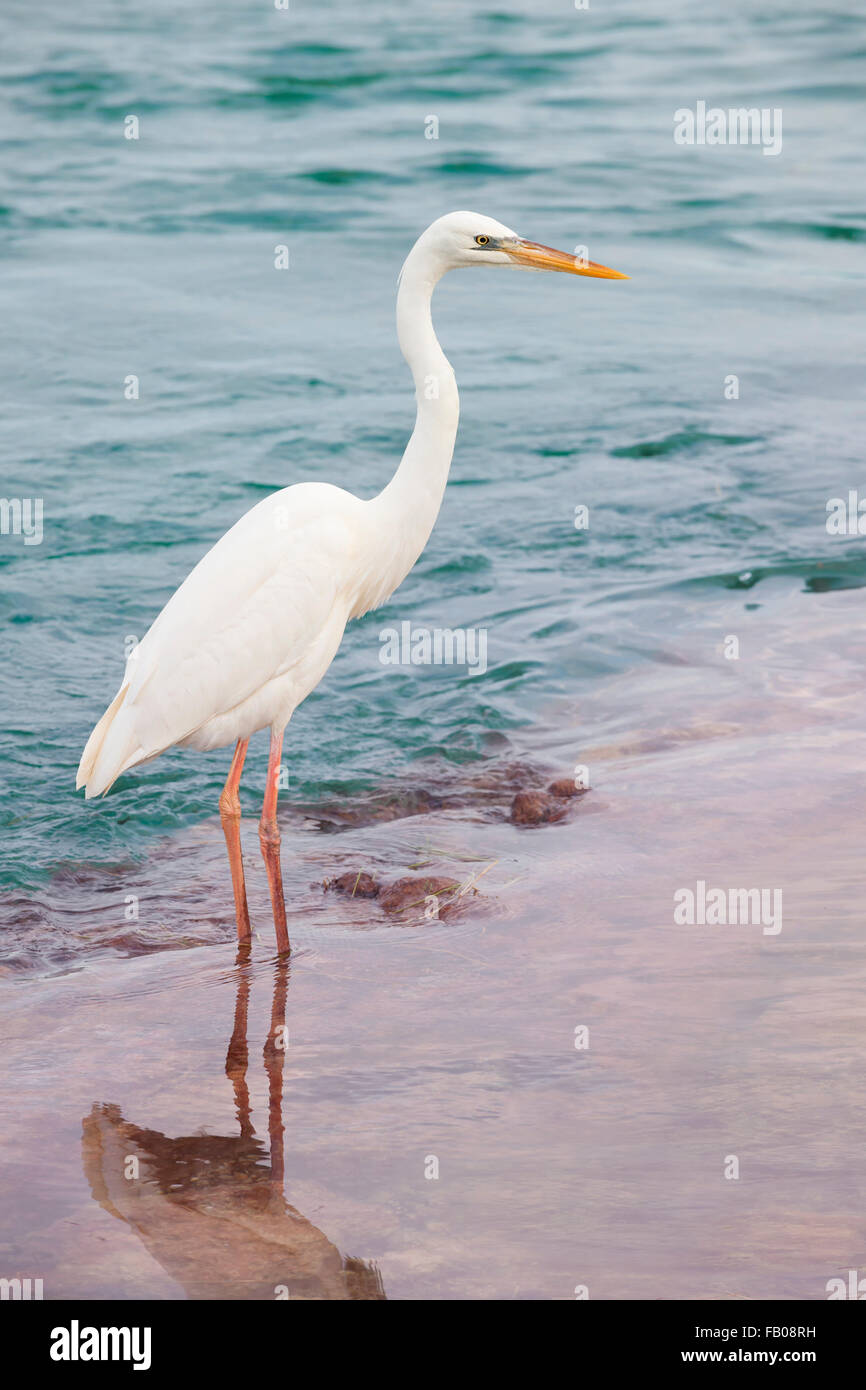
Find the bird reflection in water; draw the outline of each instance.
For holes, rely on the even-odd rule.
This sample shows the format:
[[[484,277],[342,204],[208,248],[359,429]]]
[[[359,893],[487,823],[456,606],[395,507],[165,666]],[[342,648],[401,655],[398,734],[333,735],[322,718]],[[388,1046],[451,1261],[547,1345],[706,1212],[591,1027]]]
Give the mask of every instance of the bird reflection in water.
[[[269,1147],[256,1136],[247,1077],[249,1055],[247,1029],[250,991],[249,946],[241,946],[237,959],[238,979],[234,1025],[224,1068],[233,1085],[240,1135],[195,1134],[175,1138],[125,1121],[118,1105],[96,1104],[83,1123],[83,1163],[95,1201],[134,1230],[152,1257],[195,1299],[382,1300],[386,1298],[378,1269],[371,1263],[343,1255],[325,1234],[287,1203],[283,1195],[284,1153],[282,1094],[289,963],[284,957],[276,963],[270,1028],[263,1054],[269,1089]]]

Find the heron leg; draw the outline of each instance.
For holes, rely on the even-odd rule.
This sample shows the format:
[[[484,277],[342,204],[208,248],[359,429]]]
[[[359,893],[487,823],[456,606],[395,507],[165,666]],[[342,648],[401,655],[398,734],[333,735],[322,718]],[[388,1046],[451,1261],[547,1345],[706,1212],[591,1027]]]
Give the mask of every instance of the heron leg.
[[[225,1071],[233,1086],[236,1110],[242,1138],[247,1139],[256,1136],[252,1121],[252,1108],[247,1077],[248,1057],[247,1026],[251,983],[249,970],[250,954],[250,942],[243,942],[239,948],[236,961],[238,968],[238,985],[235,1008],[234,1028],[226,1056]]]
[[[283,1085],[283,1073],[286,1051],[286,1009],[290,962],[283,956],[276,964],[270,1033],[264,1047],[264,1061],[269,1083],[269,1126],[271,1183],[278,1191],[282,1191],[284,1175],[284,1127],[282,1115]]]
[[[290,950],[280,863],[280,838],[276,817],[278,785],[283,739],[283,732],[276,733],[272,729],[266,788],[259,830],[260,843],[268,877],[278,950],[280,954],[288,954]]]
[[[251,935],[250,921],[246,895],[240,836],[241,810],[238,789],[248,746],[249,739],[242,739],[237,742],[229,773],[219,800],[220,815],[226,842],[231,871],[237,926],[238,941],[248,940]]]

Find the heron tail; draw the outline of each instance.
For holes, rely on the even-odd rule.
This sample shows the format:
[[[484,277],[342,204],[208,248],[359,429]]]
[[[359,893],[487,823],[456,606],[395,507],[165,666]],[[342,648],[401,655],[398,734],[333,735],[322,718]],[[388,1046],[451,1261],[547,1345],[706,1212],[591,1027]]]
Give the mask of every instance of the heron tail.
[[[131,711],[124,707],[129,684],[124,684],[90,735],[81,758],[76,779],[76,789],[84,787],[86,800],[107,791],[122,772],[142,759],[144,754],[136,734]]]

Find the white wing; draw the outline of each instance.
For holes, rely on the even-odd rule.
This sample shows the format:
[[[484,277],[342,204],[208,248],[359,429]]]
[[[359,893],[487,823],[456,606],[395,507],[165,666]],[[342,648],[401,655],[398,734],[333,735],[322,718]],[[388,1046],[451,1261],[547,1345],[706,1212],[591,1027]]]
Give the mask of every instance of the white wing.
[[[341,489],[324,484],[299,484],[270,496],[253,508],[207,553],[162,610],[128,662],[120,691],[90,737],[77,776],[88,797],[104,792],[122,771],[189,737],[210,720],[230,712],[271,681],[295,668],[329,624],[336,609],[348,611],[347,577],[357,570],[363,539],[363,502]]]

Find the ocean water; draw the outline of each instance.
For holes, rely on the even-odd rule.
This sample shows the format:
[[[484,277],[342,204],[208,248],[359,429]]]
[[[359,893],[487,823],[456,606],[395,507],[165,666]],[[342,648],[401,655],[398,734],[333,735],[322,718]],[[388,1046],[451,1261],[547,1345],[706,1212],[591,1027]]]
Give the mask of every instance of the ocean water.
[[[628,284],[490,271],[449,276],[437,291],[433,317],[461,387],[462,419],[447,498],[424,557],[385,609],[350,627],[327,679],[296,715],[287,744],[288,802],[343,801],[437,771],[457,783],[486,760],[521,756],[542,729],[547,753],[567,767],[618,726],[617,677],[645,671],[662,712],[688,663],[716,662],[720,691],[731,671],[715,652],[763,609],[807,613],[813,595],[866,583],[863,538],[827,534],[826,501],[862,484],[864,164],[860,109],[866,27],[856,4],[733,3],[720,12],[682,3],[525,3],[393,5],[212,0],[206,5],[6,2],[0,22],[4,331],[0,336],[2,495],[44,499],[43,540],[0,536],[3,927],[15,933],[25,899],[40,903],[39,931],[51,932],[56,875],[144,861],[158,842],[212,819],[229,754],[170,753],[88,806],[73,785],[82,744],[119,684],[126,652],[208,546],[267,491],[304,479],[330,480],[370,497],[391,477],[412,426],[414,399],[392,328],[396,273],[415,236],[437,215],[462,206],[498,217],[529,238],[573,249],[632,275]],[[379,632],[402,622],[487,629],[488,671],[381,665]],[[783,149],[675,145],[674,111],[697,103],[782,109]],[[254,816],[264,780],[265,738],[258,739],[241,794],[245,812]],[[274,269],[275,245],[289,246],[290,269]],[[139,140],[124,139],[126,116],[140,118]],[[563,700],[587,712],[557,724]],[[128,375],[139,377],[139,400],[123,398]],[[573,524],[579,505],[590,508],[587,530]]]
[[[0,987],[4,1067],[0,1071],[0,1274],[44,1278],[46,1298],[218,1298],[437,1299],[608,1299],[818,1299],[864,1262],[862,792],[866,769],[862,535],[828,533],[827,502],[863,489],[864,167],[861,111],[866,24],[853,3],[702,6],[672,0],[399,5],[218,0],[197,5],[5,0],[0,17],[0,253],[3,259],[1,497],[43,499],[42,543],[0,534]],[[443,511],[422,559],[386,608],[350,627],[330,673],[290,724],[280,827],[292,956],[276,962],[256,822],[267,758],[264,735],[251,750],[240,795],[253,942],[238,954],[217,799],[231,754],[169,753],[86,806],[73,781],[83,742],[120,682],[125,654],[208,546],[271,488],[321,478],[372,496],[395,470],[415,411],[392,325],[396,275],[409,246],[431,219],[463,206],[630,274],[624,283],[489,270],[445,277],[433,315],[462,392],[462,422]],[[380,631],[403,623],[487,631],[486,672],[380,663]],[[782,148],[675,144],[674,112],[697,105],[782,110]],[[423,870],[464,884],[460,907],[442,920],[333,892],[334,877],[358,869],[383,881]],[[778,924],[679,922],[675,895],[700,885],[779,894]],[[592,783],[559,823],[525,829],[508,819],[511,796],[579,763]],[[290,269],[274,269],[274,246],[289,246]],[[134,1183],[119,1166],[131,1152],[141,1160]]]

